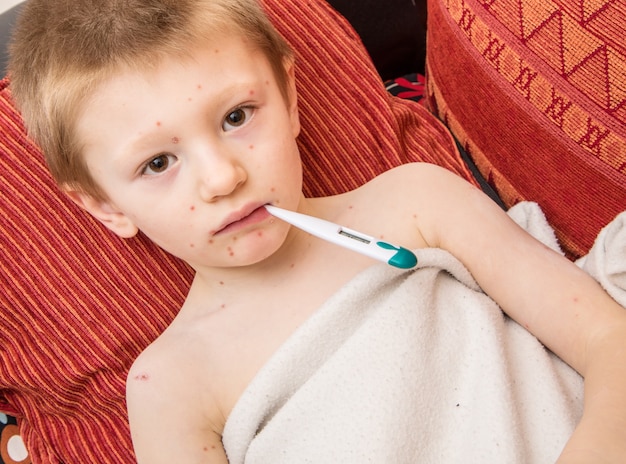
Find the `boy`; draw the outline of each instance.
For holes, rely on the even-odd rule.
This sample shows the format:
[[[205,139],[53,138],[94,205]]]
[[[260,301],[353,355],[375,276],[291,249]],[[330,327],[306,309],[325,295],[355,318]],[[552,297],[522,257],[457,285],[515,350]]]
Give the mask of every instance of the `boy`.
[[[307,199],[302,194],[301,168],[296,143],[299,127],[292,54],[254,1],[69,2],[64,17],[35,22],[39,10],[49,9],[45,1],[31,0],[15,39],[11,72],[15,96],[31,133],[43,149],[56,180],[75,201],[121,237],[131,237],[140,230],[157,244],[190,264],[196,272],[189,294],[175,321],[137,360],[128,376],[127,397],[133,440],[139,462],[228,462],[221,438],[228,416],[252,379],[284,341],[341,287],[372,264],[369,259],[325,243],[272,218],[262,206],[271,204],[340,223],[410,248],[440,247],[452,253],[467,267],[481,286],[507,313],[586,377],[586,412],[559,462],[618,462],[623,453],[626,401],[620,393],[626,385],[626,323],[623,311],[596,283],[566,260],[538,245],[482,194],[449,173],[430,165],[409,165],[390,171],[355,191],[334,197]],[[158,419],[166,415],[176,426],[168,437],[162,437]]]

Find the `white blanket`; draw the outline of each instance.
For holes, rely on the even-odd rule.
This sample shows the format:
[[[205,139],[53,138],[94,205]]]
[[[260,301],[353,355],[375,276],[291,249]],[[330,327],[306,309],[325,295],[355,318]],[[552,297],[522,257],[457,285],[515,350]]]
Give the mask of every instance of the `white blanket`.
[[[367,463],[554,463],[581,414],[583,390],[581,377],[544,348],[534,337],[504,315],[496,304],[483,294],[465,268],[448,253],[437,249],[418,250],[418,270],[405,272],[381,264],[364,271],[338,292],[287,340],[251,382],[227,420],[223,438],[230,464]],[[537,205],[523,203],[510,212],[516,221],[551,247],[557,246],[554,236]],[[602,249],[593,260],[595,273],[603,276],[602,263],[608,262],[605,243],[599,245]],[[626,231],[611,233],[611,241],[620,233],[626,246]],[[622,278],[626,265],[622,260]],[[612,268],[611,275],[621,274]]]

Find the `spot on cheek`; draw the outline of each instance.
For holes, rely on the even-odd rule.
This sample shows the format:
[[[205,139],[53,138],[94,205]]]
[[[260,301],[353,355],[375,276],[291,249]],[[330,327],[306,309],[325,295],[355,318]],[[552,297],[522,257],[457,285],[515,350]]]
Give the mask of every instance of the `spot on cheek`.
[[[255,92],[254,90],[250,90],[249,93],[250,96],[252,96],[256,93]]]
[[[249,144],[249,148],[250,150],[254,150],[254,145],[251,144],[250,146]]]
[[[162,121],[156,121],[155,125],[158,127],[160,127],[162,123],[160,122]]]
[[[257,236],[260,237],[264,236],[263,235],[263,233],[264,232],[261,231],[257,232]]]
[[[277,190],[275,189],[277,188],[273,187],[269,190],[273,193]]]
[[[198,90],[202,90],[202,85],[200,84],[198,84],[197,87]]]
[[[191,205],[189,209],[191,210],[189,211],[195,211],[196,208],[195,205]]]
[[[195,248],[195,244],[194,243],[190,243],[190,248]]]
[[[229,252],[229,256],[231,256],[231,257],[235,255],[235,254],[231,247],[228,247],[227,250]]]
[[[207,242],[210,244],[213,244],[214,243],[213,239],[211,239]]]
[[[180,140],[178,137],[172,137],[171,141],[173,145],[174,144],[178,144]]]
[[[139,381],[148,381],[150,378],[148,374],[146,373],[141,373],[134,376],[134,380]]]

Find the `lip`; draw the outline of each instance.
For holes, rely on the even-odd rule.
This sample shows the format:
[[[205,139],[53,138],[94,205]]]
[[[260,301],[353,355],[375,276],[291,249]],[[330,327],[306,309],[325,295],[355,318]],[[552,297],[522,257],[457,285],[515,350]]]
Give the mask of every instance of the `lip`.
[[[258,223],[271,216],[264,207],[265,204],[252,204],[244,207],[238,211],[229,214],[219,227],[215,231],[210,234],[214,236],[222,234],[235,232],[250,225]]]

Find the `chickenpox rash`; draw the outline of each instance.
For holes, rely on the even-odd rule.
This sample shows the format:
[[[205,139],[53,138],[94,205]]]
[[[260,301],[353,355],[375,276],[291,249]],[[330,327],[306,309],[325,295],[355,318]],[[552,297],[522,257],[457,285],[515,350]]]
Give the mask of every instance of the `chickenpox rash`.
[[[178,137],[174,136],[171,140],[172,144],[178,144],[180,140]]]
[[[250,90],[249,93],[250,96],[252,96],[256,93],[255,92],[254,90]]]
[[[147,373],[141,373],[134,376],[134,380],[139,381],[148,381],[150,377],[149,376]]]
[[[162,125],[161,121],[156,121],[155,125],[158,127],[160,127]]]
[[[196,208],[195,205],[191,205],[189,209],[191,211],[195,211]]]
[[[257,234],[258,237],[263,237],[263,233],[262,231],[258,231]]]
[[[249,145],[249,149],[252,150],[254,149],[254,145],[250,144],[252,145]]]
[[[235,253],[234,252],[231,247],[228,247],[227,250],[229,252],[229,256],[232,256],[230,257],[234,256]]]
[[[277,190],[275,189],[277,188],[273,187],[269,190],[273,193]]]
[[[209,239],[208,243],[211,244],[215,243],[214,242],[214,240],[213,239]]]

